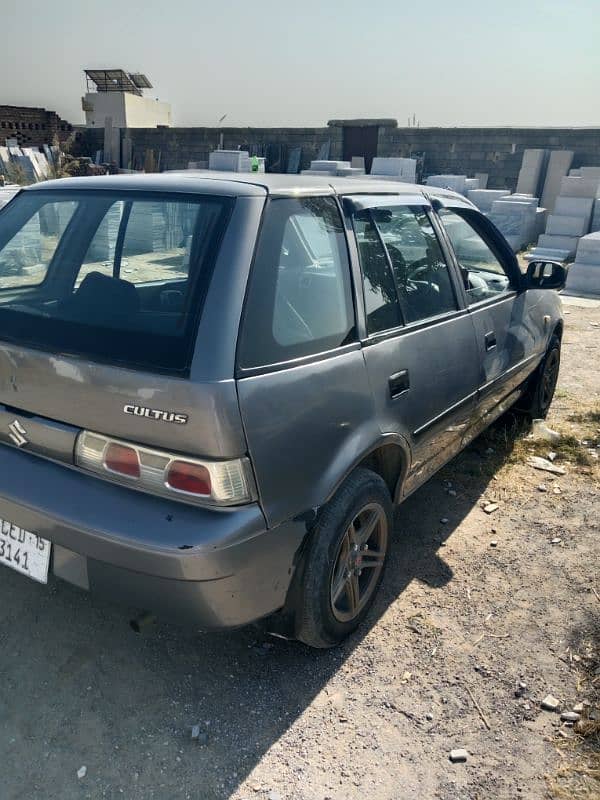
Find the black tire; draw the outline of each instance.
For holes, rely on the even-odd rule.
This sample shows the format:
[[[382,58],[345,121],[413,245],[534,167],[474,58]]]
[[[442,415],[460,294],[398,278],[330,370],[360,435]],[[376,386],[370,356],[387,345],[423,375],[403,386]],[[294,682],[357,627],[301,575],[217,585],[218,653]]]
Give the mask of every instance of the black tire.
[[[546,353],[532,380],[523,405],[523,410],[533,419],[541,419],[546,418],[550,408],[556,387],[560,368],[561,346],[561,341],[558,336],[552,335]]]
[[[393,519],[393,508],[389,490],[380,476],[368,469],[358,468],[348,478],[318,516],[307,552],[296,610],[296,637],[305,644],[318,649],[336,646],[358,627],[369,611],[382,579],[389,550]]]

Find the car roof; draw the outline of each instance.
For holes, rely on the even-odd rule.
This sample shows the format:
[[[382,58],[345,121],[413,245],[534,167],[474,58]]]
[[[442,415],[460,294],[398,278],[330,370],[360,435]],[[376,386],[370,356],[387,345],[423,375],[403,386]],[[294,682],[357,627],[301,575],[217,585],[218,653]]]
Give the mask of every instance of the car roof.
[[[367,176],[350,178],[343,177],[269,173],[240,173],[203,170],[183,170],[160,173],[141,173],[69,178],[42,182],[26,187],[26,191],[61,190],[97,190],[195,193],[216,194],[230,196],[291,196],[320,194],[337,195],[359,194],[364,195],[384,194],[393,195],[409,195],[422,194],[432,197],[455,199],[462,205],[472,205],[465,197],[449,190]]]

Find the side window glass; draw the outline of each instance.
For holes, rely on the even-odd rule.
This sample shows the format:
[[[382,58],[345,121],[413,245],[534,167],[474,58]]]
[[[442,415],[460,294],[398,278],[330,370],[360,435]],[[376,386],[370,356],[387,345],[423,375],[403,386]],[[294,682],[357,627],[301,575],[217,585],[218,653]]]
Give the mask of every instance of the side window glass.
[[[494,297],[501,295],[511,290],[510,279],[501,262],[481,236],[464,218],[454,211],[447,209],[441,209],[438,213],[454,249],[461,271],[462,277],[470,305]]]
[[[248,292],[240,348],[240,365],[247,368],[267,365],[321,352],[347,344],[355,339],[355,324],[346,241],[337,203],[330,197],[273,199],[268,204],[258,244]]]
[[[390,258],[404,316],[409,323],[437,316],[458,308],[449,270],[438,239],[429,218],[424,210],[417,207],[400,206],[387,209],[379,208],[375,211],[378,227]]]
[[[46,202],[5,245],[0,251],[0,289],[37,286],[43,282],[60,240],[75,210],[76,205],[74,201]]]
[[[362,271],[368,333],[372,334],[392,329],[402,325],[402,318],[394,280],[387,258],[370,211],[358,213],[354,218],[354,226]]]

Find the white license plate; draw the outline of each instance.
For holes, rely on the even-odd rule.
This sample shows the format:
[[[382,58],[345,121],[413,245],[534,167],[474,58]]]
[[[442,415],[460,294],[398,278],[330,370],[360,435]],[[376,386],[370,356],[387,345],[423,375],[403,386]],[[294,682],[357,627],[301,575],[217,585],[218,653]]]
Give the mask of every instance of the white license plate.
[[[6,520],[0,519],[0,563],[5,565],[41,583],[47,583],[48,576],[51,542],[31,532],[17,526]]]

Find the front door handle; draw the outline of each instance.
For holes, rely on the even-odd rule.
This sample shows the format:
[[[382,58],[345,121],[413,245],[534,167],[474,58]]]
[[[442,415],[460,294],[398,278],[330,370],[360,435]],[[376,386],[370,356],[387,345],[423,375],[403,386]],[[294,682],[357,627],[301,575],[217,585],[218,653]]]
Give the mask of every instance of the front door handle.
[[[389,384],[389,392],[392,399],[395,399],[405,392],[409,390],[410,386],[409,375],[408,370],[403,370],[389,377],[388,386]]]
[[[485,343],[486,351],[489,351],[495,348],[497,344],[496,333],[492,331],[485,334]]]

